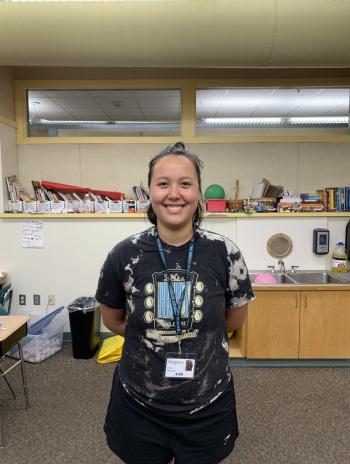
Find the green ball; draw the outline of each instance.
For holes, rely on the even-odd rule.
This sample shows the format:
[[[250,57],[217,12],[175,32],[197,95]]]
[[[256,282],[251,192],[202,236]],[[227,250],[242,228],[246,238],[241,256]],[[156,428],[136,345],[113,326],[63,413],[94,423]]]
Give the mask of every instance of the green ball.
[[[204,194],[205,199],[224,199],[225,197],[225,192],[222,186],[221,186],[217,184],[213,184],[209,186],[208,186],[205,191]]]

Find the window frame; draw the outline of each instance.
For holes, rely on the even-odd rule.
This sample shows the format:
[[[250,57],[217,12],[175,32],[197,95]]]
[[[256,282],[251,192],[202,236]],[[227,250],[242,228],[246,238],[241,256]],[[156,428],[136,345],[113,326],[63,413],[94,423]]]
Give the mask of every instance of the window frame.
[[[196,91],[203,88],[256,87],[329,87],[350,87],[350,78],[290,78],[266,79],[258,78],[236,79],[159,79],[107,80],[15,80],[15,100],[17,131],[17,144],[86,144],[107,143],[111,144],[120,143],[155,143],[168,144],[181,140],[186,143],[271,143],[306,142],[350,142],[350,135],[341,134],[325,135],[316,134],[310,135],[202,135],[196,135]],[[181,134],[177,136],[112,136],[82,137],[78,136],[62,137],[28,137],[27,116],[27,106],[26,97],[28,89],[32,90],[39,89],[122,89],[179,89],[181,93],[181,118],[180,122]]]

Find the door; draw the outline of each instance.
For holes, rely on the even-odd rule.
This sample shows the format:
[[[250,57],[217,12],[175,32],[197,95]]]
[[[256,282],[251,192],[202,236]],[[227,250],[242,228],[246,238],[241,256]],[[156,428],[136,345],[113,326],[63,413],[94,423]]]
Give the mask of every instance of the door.
[[[299,358],[332,358],[334,359],[350,358],[350,291],[302,291],[301,296],[300,333],[300,345]]]
[[[255,291],[256,295],[256,299],[250,303],[248,308],[247,331],[247,358],[274,359],[298,359],[299,337],[300,295],[299,291]]]

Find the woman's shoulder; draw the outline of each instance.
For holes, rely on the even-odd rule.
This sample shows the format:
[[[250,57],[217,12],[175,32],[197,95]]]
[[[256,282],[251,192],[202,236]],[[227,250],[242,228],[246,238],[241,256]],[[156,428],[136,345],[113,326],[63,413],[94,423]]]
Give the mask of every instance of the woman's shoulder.
[[[217,243],[220,248],[226,249],[226,251],[230,253],[239,251],[239,250],[236,244],[229,238],[228,237],[218,233],[204,229],[198,229],[198,234],[200,239],[204,241],[208,241],[208,244],[212,243],[213,244]]]
[[[110,253],[113,254],[129,253],[136,249],[141,249],[152,241],[153,226],[138,233],[131,235],[120,241],[114,246]]]
[[[234,259],[238,259],[242,256],[239,248],[231,239],[224,235],[215,232],[202,229],[198,229],[199,236],[200,238],[206,246],[211,248],[216,247],[211,251],[214,253],[222,253],[220,254]]]

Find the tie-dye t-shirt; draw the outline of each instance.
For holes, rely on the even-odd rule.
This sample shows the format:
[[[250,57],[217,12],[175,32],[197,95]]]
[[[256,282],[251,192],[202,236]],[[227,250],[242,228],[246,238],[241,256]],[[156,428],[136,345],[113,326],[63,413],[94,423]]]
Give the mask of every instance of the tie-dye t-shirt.
[[[177,247],[163,244],[168,269],[165,272],[154,238],[154,228],[152,227],[118,243],[108,255],[101,271],[96,297],[99,302],[116,310],[125,309],[128,317],[123,355],[118,368],[120,379],[127,392],[143,405],[172,414],[192,413],[213,401],[226,389],[232,375],[228,363],[228,342],[224,310],[231,308],[232,312],[254,298],[246,265],[240,251],[232,241],[218,234],[200,229],[195,232],[194,253],[190,273],[187,283],[187,292],[181,310],[181,335],[176,334],[172,307],[168,289],[168,280],[171,279],[177,300],[186,284],[186,271],[189,243]],[[190,379],[165,378],[166,353],[195,354],[196,364],[194,377]]]

